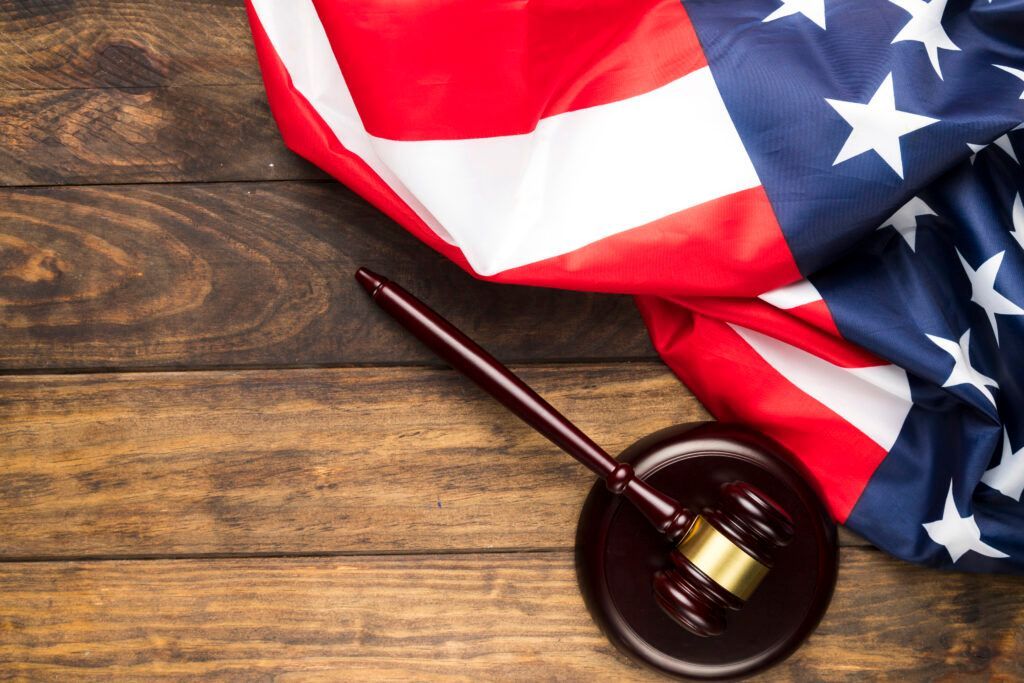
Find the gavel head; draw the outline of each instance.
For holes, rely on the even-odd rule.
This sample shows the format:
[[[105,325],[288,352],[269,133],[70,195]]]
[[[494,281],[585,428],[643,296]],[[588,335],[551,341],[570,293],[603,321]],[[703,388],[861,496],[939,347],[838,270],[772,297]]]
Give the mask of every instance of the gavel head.
[[[656,602],[666,614],[682,627],[699,636],[715,636],[725,631],[726,611],[741,608],[773,566],[777,550],[792,541],[793,527],[791,519],[777,504],[757,489],[741,481],[722,485],[718,507],[702,510],[671,553],[672,567],[658,572],[655,576],[653,586]]]

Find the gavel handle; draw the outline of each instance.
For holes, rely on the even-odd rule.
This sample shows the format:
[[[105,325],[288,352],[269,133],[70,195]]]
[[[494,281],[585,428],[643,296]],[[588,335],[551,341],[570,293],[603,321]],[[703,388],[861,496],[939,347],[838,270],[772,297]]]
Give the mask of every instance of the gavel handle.
[[[442,359],[466,376],[537,431],[599,476],[613,493],[625,495],[649,520],[656,528],[672,540],[680,538],[691,526],[695,514],[674,500],[636,477],[631,466],[614,459],[495,358],[446,320],[397,284],[361,267],[354,276],[376,303]]]

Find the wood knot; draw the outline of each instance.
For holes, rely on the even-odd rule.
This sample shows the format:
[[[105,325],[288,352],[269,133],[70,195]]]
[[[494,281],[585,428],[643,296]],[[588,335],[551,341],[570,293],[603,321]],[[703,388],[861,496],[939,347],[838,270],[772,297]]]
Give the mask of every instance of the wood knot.
[[[40,248],[22,240],[8,236],[0,238],[0,277],[13,278],[27,283],[56,282],[69,268],[53,249]]]
[[[165,85],[168,80],[168,70],[167,65],[150,54],[146,49],[128,42],[110,43],[98,50],[95,73],[104,84],[113,87],[148,87]]]

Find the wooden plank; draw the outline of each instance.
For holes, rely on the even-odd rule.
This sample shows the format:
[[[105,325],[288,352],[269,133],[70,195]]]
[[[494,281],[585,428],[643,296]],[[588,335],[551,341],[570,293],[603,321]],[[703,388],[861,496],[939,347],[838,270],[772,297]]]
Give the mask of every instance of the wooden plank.
[[[269,180],[288,178],[326,179],[326,175],[285,148],[270,112],[262,84],[152,88],[70,90],[0,91],[0,134],[5,143],[0,149],[0,185],[44,185],[186,181]]]
[[[42,185],[129,182],[254,180],[327,178],[324,174],[286,150],[267,106],[244,6],[239,0],[138,0],[59,2],[52,0],[26,0],[0,5],[0,133],[0,185]]]
[[[0,90],[145,87],[190,85],[258,84],[260,80],[244,6],[240,0],[22,0],[0,4]]]
[[[427,551],[439,549],[571,547],[576,518],[593,477],[452,371],[426,368],[355,369],[2,377],[0,385],[0,556],[46,556]],[[614,453],[650,431],[706,415],[664,367],[646,363],[525,367],[522,376]]]
[[[0,385],[0,557],[150,556],[210,554],[387,552],[471,549],[571,547],[581,503],[594,479],[590,474],[452,371],[426,368],[354,369],[2,377]],[[522,377],[613,454],[641,436],[674,424],[704,419],[707,414],[663,366],[652,363],[521,367]]]
[[[631,298],[478,283],[347,190],[334,183],[221,184],[12,189],[0,190],[0,369],[146,368],[437,362],[373,306],[351,277],[360,264],[388,274],[428,301],[504,360],[518,361],[655,357]]]
[[[228,0],[177,2],[169,0],[56,2],[47,0],[0,4],[0,135],[0,185],[43,185],[130,182],[322,179],[327,176],[285,149],[269,111],[242,2]]]
[[[614,651],[590,620],[577,591],[571,553],[297,559],[274,558],[197,561],[0,563],[0,665],[9,675],[48,679],[109,680],[197,677],[241,680],[291,678],[326,680],[545,680],[590,681],[658,680]],[[910,680],[1019,680],[1024,674],[1020,651],[1024,629],[1024,592],[1018,579],[945,574],[904,565],[868,549],[844,549],[836,601],[817,632],[799,652],[768,675],[765,680],[855,680],[880,676]]]

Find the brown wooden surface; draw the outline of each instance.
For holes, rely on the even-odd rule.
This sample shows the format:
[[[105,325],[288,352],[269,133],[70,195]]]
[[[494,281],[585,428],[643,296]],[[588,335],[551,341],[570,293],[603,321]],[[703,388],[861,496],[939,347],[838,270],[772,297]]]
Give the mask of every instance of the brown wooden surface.
[[[0,139],[5,140],[0,157],[0,185],[42,185],[190,181],[267,180],[290,178],[326,178],[324,174],[289,152],[280,140],[260,84],[245,85],[203,86],[0,91]]]
[[[547,552],[425,556],[16,563],[0,564],[0,589],[5,605],[0,621],[0,664],[9,674],[103,681],[130,678],[320,679],[324,680],[389,679],[621,681],[657,679],[617,654],[589,620],[576,587],[571,552]],[[997,670],[1007,681],[1024,677],[1024,598],[1017,582],[1009,578],[938,574],[887,559],[873,549],[843,549],[839,586],[833,607],[806,647],[764,680],[847,680],[911,678],[917,680],[985,680]]]
[[[652,429],[704,415],[699,405],[656,360],[629,298],[489,285],[472,280],[282,146],[267,108],[240,0],[20,0],[0,3],[0,314],[0,680],[253,679],[650,680],[613,650],[589,620],[576,589],[569,549],[590,476],[419,349],[368,303],[350,279],[355,265],[372,266],[405,283],[506,360],[517,362],[525,377],[612,452]],[[844,533],[838,598],[812,641],[767,680],[1023,678],[1024,594],[1020,580],[939,573],[905,566]]]
[[[422,552],[433,550],[572,547],[574,523],[593,476],[450,370],[419,368],[355,369],[0,377],[0,440],[7,454],[0,478],[0,556],[152,555],[204,553]],[[707,415],[666,370],[653,363],[522,367],[522,376],[614,453],[641,435],[677,423],[702,419]]]
[[[655,357],[631,298],[493,285],[473,280],[337,183],[261,182],[207,184],[0,189],[0,282],[3,286],[4,324],[0,334],[0,368],[12,370],[88,368],[200,367],[438,362],[397,327],[383,320],[351,276],[359,264],[379,269],[410,287],[504,359],[512,361]]]
[[[0,558],[281,553],[420,552],[507,548],[571,548],[577,516],[593,476],[449,370],[422,368],[371,368],[0,377],[0,440],[7,454],[0,477]],[[642,435],[673,424],[706,419],[706,413],[659,364],[621,363],[522,367],[522,376],[613,453]],[[862,542],[849,534],[845,543]]]
[[[99,0],[72,2],[44,0],[0,3],[0,141],[0,185],[50,185],[83,183],[254,180],[326,178],[325,174],[287,152],[276,131],[264,97],[243,4],[236,1],[161,1]]]
[[[0,46],[3,62],[0,66],[0,90],[13,90],[163,87],[174,85],[214,86],[261,83],[249,32],[244,4],[235,0],[15,0],[0,4]]]

